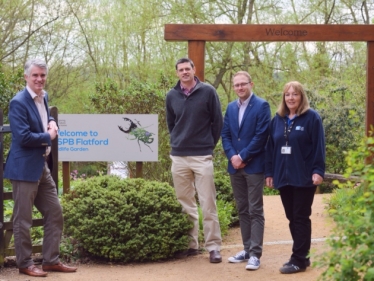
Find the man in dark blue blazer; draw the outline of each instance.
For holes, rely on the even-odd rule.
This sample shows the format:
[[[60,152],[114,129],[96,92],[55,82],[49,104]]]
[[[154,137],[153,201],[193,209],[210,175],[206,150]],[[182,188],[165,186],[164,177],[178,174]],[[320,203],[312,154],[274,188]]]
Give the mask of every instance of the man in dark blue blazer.
[[[13,217],[13,229],[17,264],[20,272],[31,276],[40,277],[48,276],[46,271],[75,272],[77,268],[64,265],[59,260],[59,249],[63,226],[62,210],[59,201],[55,184],[53,180],[47,163],[51,149],[51,141],[57,137],[58,129],[56,122],[49,114],[47,99],[47,94],[44,90],[48,69],[46,63],[40,59],[33,59],[26,62],[24,70],[24,75],[26,82],[26,88],[16,94],[10,102],[9,113],[9,119],[12,136],[11,147],[6,162],[4,173],[4,177],[10,179],[12,184],[14,204]],[[30,234],[30,229],[32,225],[32,209],[34,205],[42,213],[44,226],[43,249],[43,260],[42,269],[35,266],[31,257],[32,251],[32,244]]]
[[[228,169],[239,216],[240,226],[244,250],[229,258],[229,262],[235,263],[248,261],[245,269],[252,270],[257,270],[260,266],[260,260],[262,253],[264,226],[263,197],[264,177],[264,169],[265,147],[268,136],[268,129],[271,118],[270,108],[268,102],[258,97],[252,92],[253,84],[252,80],[248,72],[240,71],[234,75],[233,80],[234,90],[238,96],[238,100],[231,102],[227,107],[224,119],[224,126],[221,134],[223,147],[228,160]]]

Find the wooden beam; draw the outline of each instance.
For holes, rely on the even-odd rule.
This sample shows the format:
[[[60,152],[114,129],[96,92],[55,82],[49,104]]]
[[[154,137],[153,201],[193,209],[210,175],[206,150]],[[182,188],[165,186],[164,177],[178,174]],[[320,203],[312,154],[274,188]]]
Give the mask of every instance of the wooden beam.
[[[42,245],[33,245],[32,248],[32,253],[42,253]],[[6,256],[13,256],[17,255],[15,253],[15,248],[9,248],[7,249],[6,250]],[[25,279],[28,280],[30,279]]]
[[[205,79],[204,75],[205,67],[205,41],[189,41],[188,44],[188,55],[190,59],[194,62],[196,71],[196,76],[201,80],[199,81],[204,81]]]
[[[165,30],[164,37],[166,41],[189,41],[193,40],[202,41],[235,41],[239,42],[264,41],[287,41],[289,42],[296,41],[300,42],[305,41],[374,41],[374,25],[324,25],[312,24],[308,25],[286,24],[270,24],[260,25],[256,24],[250,25],[226,24],[165,24]]]
[[[43,219],[41,218],[39,219],[33,219],[32,222],[32,227],[39,227],[44,225],[43,223]],[[7,222],[4,222],[3,229],[6,230],[13,230],[13,216],[11,220],[12,221]]]
[[[368,137],[371,131],[373,134],[374,119],[374,66],[374,40],[370,42],[367,42],[367,65],[366,86],[367,90],[366,101],[366,134]]]

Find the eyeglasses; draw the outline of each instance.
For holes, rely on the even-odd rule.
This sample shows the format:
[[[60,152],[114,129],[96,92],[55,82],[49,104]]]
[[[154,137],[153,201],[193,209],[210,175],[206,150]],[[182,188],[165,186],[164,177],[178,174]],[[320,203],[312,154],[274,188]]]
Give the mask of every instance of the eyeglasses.
[[[252,82],[248,82],[246,83],[234,84],[233,87],[236,88],[244,87]]]

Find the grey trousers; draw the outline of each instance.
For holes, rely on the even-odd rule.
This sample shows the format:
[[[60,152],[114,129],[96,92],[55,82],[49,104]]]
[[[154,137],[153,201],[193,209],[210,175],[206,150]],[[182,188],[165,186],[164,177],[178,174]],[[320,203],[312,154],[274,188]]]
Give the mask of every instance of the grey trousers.
[[[264,178],[264,174],[247,174],[243,169],[239,169],[236,174],[230,175],[231,182],[239,216],[239,220],[244,250],[249,253],[249,256],[254,256],[258,258],[262,256],[264,229],[264,223],[265,221],[263,207],[263,198]]]
[[[42,174],[38,182],[29,182],[12,180],[13,192],[13,198],[15,203],[13,213],[13,227],[16,257],[18,268],[25,268],[30,266],[34,263],[31,257],[32,251],[32,245],[30,233],[30,229],[32,225],[32,214],[33,204],[40,211],[43,217],[44,232],[43,243],[43,264],[52,265],[59,262],[59,249],[63,226],[63,222],[62,209],[58,197],[55,185],[46,162]]]

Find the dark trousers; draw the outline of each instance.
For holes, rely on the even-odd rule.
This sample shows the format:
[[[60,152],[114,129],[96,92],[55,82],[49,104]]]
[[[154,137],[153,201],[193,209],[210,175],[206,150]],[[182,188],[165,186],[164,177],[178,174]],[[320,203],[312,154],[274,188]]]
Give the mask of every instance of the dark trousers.
[[[311,245],[311,223],[310,216],[312,211],[311,207],[313,203],[316,187],[309,187],[305,188],[289,186],[285,186],[279,189],[281,198],[287,218],[289,221],[289,228],[292,236],[293,242],[292,254],[291,257],[290,262],[302,268],[306,268],[305,263],[308,257]]]
[[[44,233],[42,250],[43,252],[43,264],[50,265],[55,264],[59,262],[59,249],[63,226],[63,221],[62,210],[59,201],[55,185],[46,162],[45,164],[42,175],[38,182],[12,181],[13,191],[13,198],[15,203],[13,212],[14,216],[13,221],[13,230],[17,264],[19,268],[25,268],[30,266],[34,263],[31,256],[32,252],[32,244],[30,230],[32,223],[32,214],[33,204],[40,211],[43,216]]]
[[[243,169],[239,169],[236,174],[230,175],[233,191],[239,216],[239,220],[244,250],[249,253],[249,256],[254,256],[258,258],[262,256],[264,230],[264,220],[265,222],[263,207],[264,174],[247,174]]]

